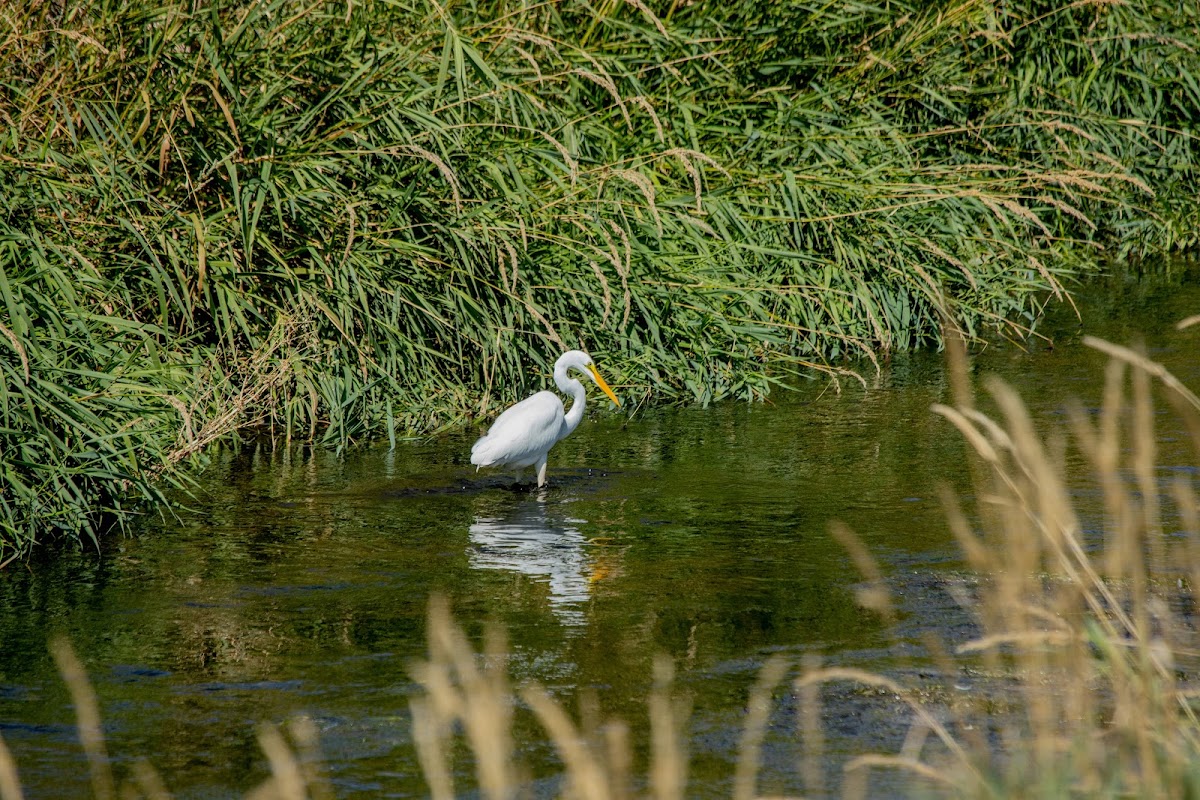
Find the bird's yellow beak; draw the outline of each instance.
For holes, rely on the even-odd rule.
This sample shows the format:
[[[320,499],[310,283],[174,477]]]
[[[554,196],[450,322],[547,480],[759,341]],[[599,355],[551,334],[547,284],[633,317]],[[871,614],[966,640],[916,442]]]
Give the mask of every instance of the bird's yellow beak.
[[[616,406],[620,407],[620,402],[612,390],[598,372],[594,364],[588,364],[587,368],[598,386],[612,401]]]

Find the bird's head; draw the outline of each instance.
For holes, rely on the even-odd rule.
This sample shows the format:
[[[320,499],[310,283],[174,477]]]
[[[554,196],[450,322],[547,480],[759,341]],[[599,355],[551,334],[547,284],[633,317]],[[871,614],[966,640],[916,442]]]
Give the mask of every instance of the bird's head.
[[[559,358],[556,364],[556,371],[560,368],[564,370],[575,368],[589,376],[596,384],[612,401],[616,406],[620,407],[620,402],[612,390],[599,373],[591,357],[586,352],[579,350],[571,350]]]

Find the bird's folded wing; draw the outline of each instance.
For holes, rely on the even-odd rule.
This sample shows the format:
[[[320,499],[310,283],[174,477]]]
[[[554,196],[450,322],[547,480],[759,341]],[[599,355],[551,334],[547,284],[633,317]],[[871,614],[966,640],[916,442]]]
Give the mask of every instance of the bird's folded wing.
[[[487,434],[473,445],[471,462],[479,466],[532,464],[537,457],[546,452],[561,438],[564,414],[562,401],[556,394],[544,390],[512,406],[499,416]]]

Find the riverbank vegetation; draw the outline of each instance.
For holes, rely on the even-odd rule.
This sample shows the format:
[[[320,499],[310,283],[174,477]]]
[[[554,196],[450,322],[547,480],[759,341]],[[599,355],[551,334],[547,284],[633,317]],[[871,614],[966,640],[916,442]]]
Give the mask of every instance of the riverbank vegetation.
[[[971,334],[1027,335],[1045,302],[1066,300],[1070,280],[1106,258],[1150,256],[1192,246],[1200,226],[1193,155],[1200,63],[1200,11],[1166,0],[851,4],[489,3],[214,2],[44,0],[1,4],[0,199],[0,563],[56,535],[92,539],[181,483],[205,446],[242,429],[341,447],[369,436],[432,431],[486,413],[537,385],[561,349],[583,345],[599,360],[631,403],[761,398],[776,384],[938,341],[943,317]]]
[[[739,757],[717,787],[690,779],[688,701],[673,683],[670,659],[658,660],[645,721],[606,718],[602,695],[582,694],[578,715],[538,684],[512,685],[507,672],[510,657],[502,631],[492,628],[476,644],[454,622],[444,600],[430,604],[428,658],[412,667],[418,689],[410,697],[413,745],[433,800],[468,794],[501,800],[547,789],[546,775],[531,775],[521,755],[553,748],[562,766],[554,794],[590,800],[644,796],[665,800],[726,791],[737,800],[759,798],[767,784],[806,797],[944,796],[970,798],[1049,797],[1193,797],[1200,783],[1200,721],[1194,712],[1200,672],[1193,591],[1200,582],[1200,507],[1190,465],[1171,470],[1158,463],[1156,426],[1172,412],[1200,454],[1200,398],[1138,350],[1092,339],[1087,344],[1111,356],[1099,408],[1072,405],[1065,414],[1035,420],[1010,386],[989,380],[987,397],[973,398],[965,358],[954,360],[955,403],[932,409],[959,430],[972,451],[975,506],[945,495],[946,516],[972,574],[959,584],[974,625],[956,627],[957,640],[927,639],[928,651],[905,677],[867,673],[848,664],[824,665],[814,653],[799,661],[773,654],[748,692]],[[70,687],[96,796],[169,797],[170,776],[160,776],[149,761],[114,770],[99,726],[100,708],[69,645],[55,644],[54,656]],[[281,728],[264,725],[258,735],[271,774],[250,798],[331,798],[335,793],[321,766],[315,725],[300,718]],[[822,706],[822,694],[842,683],[855,684],[912,724],[897,753],[830,753],[828,730],[845,727]],[[833,529],[861,570],[859,602],[889,624],[898,621],[886,576],[847,527]],[[760,779],[758,772],[766,738],[797,737],[793,775]],[[16,762],[0,742],[0,800],[20,798]],[[1102,520],[1081,516],[1093,504],[1104,507]],[[894,779],[879,785],[877,772],[886,770]],[[789,761],[774,759],[772,770],[788,769]]]

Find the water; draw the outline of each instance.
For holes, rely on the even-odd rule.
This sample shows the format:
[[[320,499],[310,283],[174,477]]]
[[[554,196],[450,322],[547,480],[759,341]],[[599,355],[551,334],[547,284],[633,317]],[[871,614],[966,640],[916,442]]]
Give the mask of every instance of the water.
[[[936,493],[943,484],[969,495],[964,446],[952,427],[928,408],[949,398],[948,382],[938,353],[894,357],[866,390],[844,381],[840,394],[821,382],[757,406],[731,404],[594,417],[552,452],[548,489],[515,488],[507,475],[475,474],[466,459],[475,431],[334,458],[331,454],[246,448],[222,455],[204,479],[193,513],[175,519],[149,519],[137,537],[111,542],[102,555],[59,553],[0,573],[0,732],[15,755],[28,798],[83,796],[88,773],[74,730],[74,712],[46,648],[50,635],[65,634],[83,658],[100,699],[110,753],[123,775],[137,757],[147,757],[181,798],[223,797],[251,788],[269,773],[256,741],[257,724],[305,712],[316,720],[329,773],[340,796],[426,796],[409,737],[410,664],[424,656],[425,611],[431,593],[445,595],[472,638],[492,619],[508,628],[515,681],[535,679],[572,704],[580,692],[594,692],[603,710],[643,729],[653,658],[665,652],[677,666],[679,689],[691,696],[692,771],[698,796],[727,795],[749,686],[768,655],[821,653],[827,661],[910,675],[927,668],[920,641],[930,629],[953,645],[974,632],[950,589],[960,563]],[[1171,324],[1200,310],[1200,276],[1178,265],[1164,274],[1119,276],[1081,295],[1082,323],[1062,309],[1042,327],[1055,343],[996,344],[974,357],[975,373],[999,373],[1019,388],[1041,424],[1054,425],[1068,396],[1097,404],[1104,358],[1078,342],[1084,332],[1124,342],[1142,333],[1150,352],[1192,387],[1200,386],[1200,327],[1177,333]],[[826,722],[832,751],[843,754],[897,746],[907,717],[884,697],[832,692]],[[828,532],[831,519],[849,523],[881,563],[900,605],[900,623],[892,630],[854,603],[858,573]],[[773,716],[760,792],[800,792],[791,733],[793,701],[785,691]],[[557,766],[550,748],[539,740],[521,743],[541,795],[552,793]],[[1188,465],[1192,456],[1162,414],[1164,464]]]

